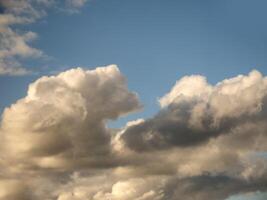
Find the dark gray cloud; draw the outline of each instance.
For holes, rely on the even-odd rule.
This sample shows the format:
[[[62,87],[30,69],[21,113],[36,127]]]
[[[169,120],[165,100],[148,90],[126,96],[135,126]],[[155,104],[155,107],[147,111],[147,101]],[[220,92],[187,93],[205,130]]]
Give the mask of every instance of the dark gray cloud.
[[[136,125],[130,127],[123,133],[121,138],[126,144],[130,148],[137,151],[155,150],[164,149],[176,146],[181,147],[185,147],[197,145],[207,141],[212,138],[217,137],[222,134],[230,134],[232,129],[247,123],[256,123],[262,121],[266,121],[267,97],[267,83],[266,78],[262,77],[258,72],[252,72],[250,75],[239,80],[235,79],[227,80],[215,86],[211,86],[206,83],[204,91],[209,90],[209,94],[197,95],[198,91],[194,91],[194,85],[183,85],[183,80],[175,85],[179,89],[176,94],[172,91],[177,89],[175,88],[160,101],[165,101],[171,95],[177,95],[177,97],[171,97],[173,100],[154,117]],[[186,80],[195,84],[201,84],[196,81],[199,77],[192,76]],[[238,93],[229,93],[223,91],[227,90],[234,90],[235,87],[239,87]],[[187,86],[191,90],[188,96],[180,92],[187,89]]]
[[[218,176],[206,175],[201,176],[192,177],[179,180],[175,179],[171,180],[166,184],[164,189],[165,193],[164,200],[176,200],[180,199],[189,200],[195,200],[193,199],[202,200],[210,199],[219,200],[224,200],[228,198],[233,195],[240,194],[245,194],[256,191],[267,191],[267,179],[263,177],[259,180],[251,181],[246,181],[222,175]]]

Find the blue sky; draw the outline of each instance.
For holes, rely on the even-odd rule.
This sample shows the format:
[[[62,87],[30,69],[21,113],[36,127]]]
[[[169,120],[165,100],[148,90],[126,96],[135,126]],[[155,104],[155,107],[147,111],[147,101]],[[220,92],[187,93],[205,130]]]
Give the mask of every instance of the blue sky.
[[[143,111],[111,123],[111,127],[120,127],[131,119],[150,117],[159,110],[157,99],[167,93],[174,84],[176,80],[185,75],[198,74],[206,76],[209,82],[214,84],[220,80],[241,74],[246,74],[255,68],[267,76],[267,0],[226,0],[222,1],[206,0],[199,1],[195,0],[172,0],[168,1],[158,0],[91,0],[76,13],[72,14],[54,10],[45,17],[32,24],[15,26],[23,31],[32,31],[38,34],[37,40],[32,43],[34,47],[43,51],[46,58],[28,59],[22,59],[23,66],[34,71],[36,73],[23,76],[0,76],[0,89],[1,93],[0,112],[9,105],[25,95],[29,83],[43,75],[56,73],[69,68],[78,67],[93,68],[110,64],[117,64],[122,72],[127,78],[130,89],[137,92],[144,106]],[[245,196],[240,199],[247,199]]]

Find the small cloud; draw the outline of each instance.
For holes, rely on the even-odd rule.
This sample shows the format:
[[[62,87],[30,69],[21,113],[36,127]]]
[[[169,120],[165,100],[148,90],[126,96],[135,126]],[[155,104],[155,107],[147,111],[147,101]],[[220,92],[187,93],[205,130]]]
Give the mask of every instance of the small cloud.
[[[85,3],[88,1],[86,0],[66,0],[66,3],[67,7],[75,9],[80,8],[85,5]]]
[[[47,15],[47,11],[48,11],[52,8],[57,6],[55,0],[38,0],[34,1],[26,0],[10,0],[8,1],[0,1],[0,5],[3,9],[3,12],[0,13],[0,55],[0,66],[1,70],[0,72],[3,76],[4,74],[13,75],[23,75],[28,74],[28,69],[20,67],[22,66],[20,58],[28,58],[26,59],[44,57],[44,53],[40,50],[33,47],[30,42],[37,38],[37,34],[31,31],[24,32],[15,31],[14,26],[18,24],[27,24],[36,22],[39,19]],[[65,2],[67,9],[77,12],[86,2],[85,0],[68,0]],[[12,63],[14,65],[9,65]]]

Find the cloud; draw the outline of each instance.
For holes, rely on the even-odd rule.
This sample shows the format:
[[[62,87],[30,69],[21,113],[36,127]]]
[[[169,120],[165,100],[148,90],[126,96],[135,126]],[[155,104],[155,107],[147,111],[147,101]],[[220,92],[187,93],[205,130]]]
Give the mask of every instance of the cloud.
[[[1,143],[2,153],[9,162],[20,162],[24,163],[25,167],[29,165],[33,167],[46,168],[60,168],[60,169],[76,167],[87,165],[94,167],[98,165],[112,165],[110,139],[111,135],[105,125],[108,119],[115,119],[122,115],[126,114],[140,108],[139,102],[136,94],[128,91],[125,80],[115,65],[100,68],[90,71],[86,71],[80,68],[70,70],[51,77],[42,77],[30,85],[28,91],[28,95],[24,98],[18,101],[9,108],[6,108],[3,114],[2,127],[2,139]]]
[[[175,200],[180,199],[191,200],[195,199],[200,200],[212,199],[217,200],[224,200],[232,195],[241,193],[245,194],[260,190],[265,192],[267,185],[263,177],[259,180],[250,182],[222,175],[215,176],[205,175],[183,178],[181,179],[168,176],[154,176],[147,177],[129,178],[118,180],[118,177],[114,177],[113,175],[105,176],[80,177],[79,175],[72,178],[70,182],[62,187],[60,187],[56,193],[58,194],[58,200],[81,200],[85,199],[102,200]]]
[[[160,103],[163,108],[156,116],[137,125],[129,127],[121,137],[129,148],[138,151],[155,150],[173,147],[175,146],[184,147],[196,145],[209,141],[209,139],[225,134],[230,134],[236,128],[248,123],[258,123],[266,119],[267,99],[267,78],[263,77],[258,71],[253,71],[247,76],[239,76],[231,79],[227,79],[214,86],[207,83],[205,77],[199,76],[195,76],[185,77],[178,81],[169,93],[164,96],[160,99]]]
[[[128,90],[126,80],[115,65],[99,67],[94,70],[85,70],[81,68],[72,69],[54,76],[44,76],[29,85],[27,95],[6,109],[3,114],[0,131],[0,200],[40,199],[45,200],[82,200],[86,199],[99,200],[173,200],[181,199],[188,200],[196,199],[201,200],[211,199],[223,200],[233,195],[267,191],[267,161],[256,153],[267,151],[266,97],[267,93],[267,78],[257,71],[224,80],[215,85],[208,84],[205,77],[196,75],[184,77],[176,82],[175,86],[159,100],[161,107],[159,113],[149,119],[140,119],[129,122],[119,130],[110,129],[107,125],[108,121],[141,109],[137,94]]]
[[[39,58],[44,56],[44,53],[40,50],[32,47],[31,42],[37,38],[37,34],[31,31],[22,32],[15,29],[16,25],[20,24],[20,25],[33,23],[43,17],[47,15],[47,11],[51,10],[52,8],[57,7],[56,0],[7,0],[0,0],[0,7],[2,11],[0,14],[0,75],[23,75],[27,74],[31,72],[24,67],[21,62],[21,58]],[[68,4],[68,8],[69,7],[76,10],[84,5],[86,1],[82,1],[78,0],[74,1],[70,1],[66,0],[65,4]]]
[[[24,33],[20,33],[13,28],[14,25],[21,24],[26,24],[35,22],[38,19],[45,15],[44,9],[38,9],[34,6],[44,6],[47,4],[44,2],[38,1],[35,3],[33,3],[29,0],[17,1],[19,0],[12,0],[8,1],[1,1],[0,6],[3,10],[3,13],[0,14],[0,74],[15,75],[24,75],[30,72],[24,68],[19,61],[20,58],[26,58],[39,57],[43,55],[42,51],[34,48],[30,46],[30,42],[36,38],[37,34],[30,31]]]
[[[224,80],[213,86],[207,83],[205,76],[187,76],[177,81],[171,91],[160,99],[162,110],[155,116],[146,120],[142,120],[126,126],[118,135],[114,142],[114,146],[121,156],[127,158],[131,166],[126,169],[128,174],[142,176],[147,175],[154,176],[160,174],[177,176],[177,188],[167,187],[172,188],[173,197],[168,196],[162,199],[176,199],[182,197],[182,199],[207,199],[210,195],[211,199],[225,199],[233,194],[242,193],[266,189],[266,180],[260,177],[265,177],[267,161],[260,158],[256,159],[255,153],[267,151],[266,122],[266,112],[267,78],[262,76],[259,72],[254,70],[246,76],[242,75],[229,79]],[[201,181],[193,187],[199,187],[199,191],[193,194],[194,188],[189,187],[187,192],[180,188],[183,183],[187,185],[190,180],[194,183],[199,179],[207,182],[207,188],[214,180],[218,188],[226,180],[231,183],[229,188],[221,186],[222,191],[212,193],[213,189],[205,189]]]
[[[220,176],[201,175],[203,176],[196,176],[178,180],[174,179],[171,180],[165,185],[166,197],[165,199],[175,200],[176,199],[181,199],[190,200],[194,199],[203,200],[209,199],[222,200],[226,199],[232,195],[241,193],[246,194],[255,191],[266,190],[266,179],[261,182],[261,180],[253,182],[248,182],[238,179],[221,175]]]
[[[164,195],[162,189],[165,180],[164,178],[160,180],[159,177],[141,178],[133,178],[122,180],[110,180],[111,177],[100,176],[91,178],[83,178],[78,176],[73,179],[71,183],[59,189],[59,193],[58,200],[77,200],[88,199],[101,200],[105,199],[114,200],[158,200],[162,199]],[[112,177],[115,179],[117,177]]]
[[[0,199],[3,200],[1,199],[17,200],[19,199],[24,200],[29,200],[33,199],[33,197],[29,189],[26,185],[21,182],[17,180],[0,180]]]
[[[88,1],[86,0],[66,0],[66,3],[68,7],[73,8],[75,9],[80,8],[83,6],[84,6],[84,4]]]

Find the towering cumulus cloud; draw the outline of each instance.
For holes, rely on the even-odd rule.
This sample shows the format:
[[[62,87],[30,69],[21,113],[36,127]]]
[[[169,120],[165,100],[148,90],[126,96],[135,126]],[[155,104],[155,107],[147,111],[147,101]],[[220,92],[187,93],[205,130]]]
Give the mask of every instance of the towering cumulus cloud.
[[[2,132],[1,149],[4,153],[6,159],[24,164],[42,168],[63,168],[80,165],[108,165],[109,161],[108,155],[110,154],[110,137],[111,135],[105,126],[105,122],[109,119],[115,119],[120,116],[139,108],[139,104],[136,94],[128,91],[124,79],[115,65],[112,65],[105,68],[98,68],[92,71],[85,71],[80,68],[70,70],[56,76],[48,77],[43,77],[30,85],[28,91],[28,95],[4,111],[2,125]]]
[[[262,76],[259,72],[253,71],[246,76],[242,75],[211,85],[201,76],[187,76],[177,81],[171,91],[160,99],[161,111],[150,119],[142,119],[127,123],[125,127],[118,130],[109,129],[106,124],[108,120],[112,120],[142,108],[135,93],[129,91],[125,79],[115,65],[85,71],[80,68],[70,70],[54,76],[40,78],[29,86],[27,97],[19,100],[3,112],[0,133],[0,200],[165,200],[207,200],[223,200],[233,195],[254,192],[264,192],[267,188],[267,160],[258,154],[267,150],[267,112],[267,78]]]

